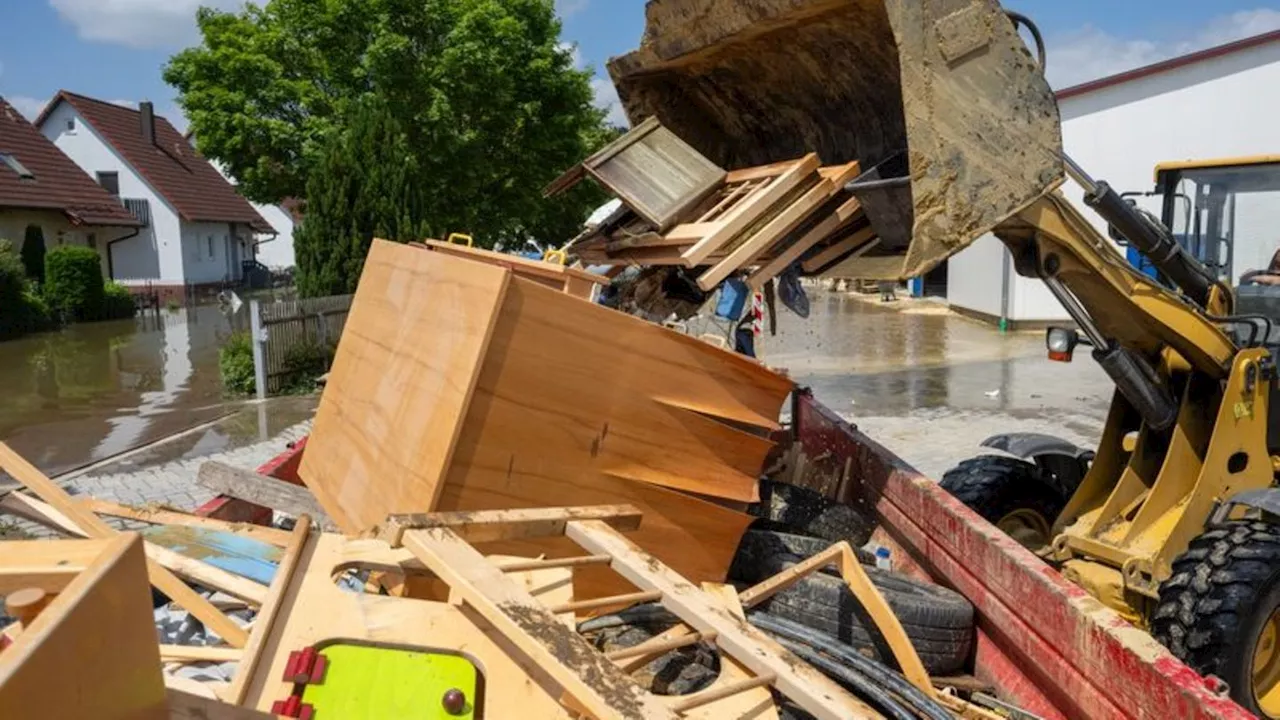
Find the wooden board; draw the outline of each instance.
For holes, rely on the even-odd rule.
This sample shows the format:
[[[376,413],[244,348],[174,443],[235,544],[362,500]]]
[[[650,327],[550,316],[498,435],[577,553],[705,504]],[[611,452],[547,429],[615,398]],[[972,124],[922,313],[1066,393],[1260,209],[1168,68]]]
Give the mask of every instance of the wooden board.
[[[647,518],[635,540],[695,580],[721,580],[749,517],[666,488],[676,487],[715,497],[751,498],[770,443],[766,436],[792,383],[754,361],[635,318],[508,276],[503,269],[376,242],[355,302],[350,326],[359,330],[344,337],[299,474],[346,533],[357,533],[380,524],[388,515],[417,512],[632,503]],[[460,386],[439,376],[459,368],[432,365],[434,344],[441,342],[439,310],[450,305],[432,284],[413,284],[411,293],[425,302],[404,306],[393,327],[370,311],[384,306],[388,284],[381,267],[409,268],[425,277],[469,277],[504,295],[499,305],[495,298],[472,297],[473,304],[492,308],[497,322],[466,349],[474,364],[481,367],[465,407],[458,394],[444,396],[455,415],[449,423],[436,396]],[[521,555],[572,552],[572,545],[553,539],[490,547],[485,551]],[[446,475],[439,476],[441,445],[431,431],[457,434]],[[583,569],[581,593],[592,597],[597,569]],[[477,316],[473,321],[483,328],[490,318]],[[605,572],[608,584],[616,589],[618,580]]]
[[[197,484],[221,494],[247,501],[296,517],[307,514],[319,528],[331,531],[337,527],[325,512],[323,507],[308,489],[254,472],[240,469],[215,461],[207,461],[198,469]]]
[[[433,240],[427,240],[420,244],[432,250],[510,269],[518,277],[525,278],[584,299],[589,299],[594,285],[608,285],[609,279],[582,269],[489,250]]]
[[[25,720],[33,717],[56,718],[167,718],[165,688],[160,671],[160,658],[151,607],[146,558],[140,536],[131,533],[96,542],[99,556],[65,588],[0,657],[0,720]],[[61,541],[41,541],[52,546]]]
[[[857,198],[850,198],[832,213],[820,221],[801,237],[779,252],[769,261],[751,273],[747,283],[753,291],[758,291],[771,279],[783,271],[808,251],[854,221],[861,214],[861,205]]]
[[[502,268],[447,257],[381,241],[373,242],[299,471],[299,475],[342,530],[353,533],[371,527],[393,512],[426,512],[433,509],[467,409],[511,274]]]
[[[802,266],[805,271],[811,273],[815,272],[838,259],[842,256],[855,250],[867,251],[874,247],[873,243],[879,243],[873,229],[869,226],[853,233],[850,237],[840,240],[811,257],[804,260]]]

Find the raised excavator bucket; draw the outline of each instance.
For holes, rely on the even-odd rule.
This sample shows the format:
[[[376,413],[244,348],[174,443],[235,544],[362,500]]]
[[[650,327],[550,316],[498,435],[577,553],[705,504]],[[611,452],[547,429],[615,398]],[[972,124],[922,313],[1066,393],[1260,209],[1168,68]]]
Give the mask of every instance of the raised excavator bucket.
[[[816,150],[825,165],[859,160],[863,173],[853,189],[880,240],[874,251],[842,265],[842,275],[896,280],[923,274],[1059,184],[1063,178],[1059,108],[1038,64],[997,0],[648,0],[647,27],[639,49],[608,62],[609,71],[632,123],[653,116],[720,166],[733,169],[792,159]]]

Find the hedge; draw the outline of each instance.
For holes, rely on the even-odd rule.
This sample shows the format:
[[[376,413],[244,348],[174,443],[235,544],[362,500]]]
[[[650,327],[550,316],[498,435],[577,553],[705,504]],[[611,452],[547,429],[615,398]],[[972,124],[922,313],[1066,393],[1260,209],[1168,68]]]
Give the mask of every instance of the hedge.
[[[106,300],[99,255],[94,249],[85,246],[67,245],[53,248],[47,252],[45,260],[45,279],[44,293],[51,310],[68,320],[81,321],[101,319]]]
[[[104,320],[131,318],[135,315],[136,309],[133,298],[127,287],[117,282],[107,282],[104,287],[104,302],[100,316]]]
[[[46,329],[52,325],[48,308],[27,279],[25,269],[19,254],[8,240],[0,239],[0,340],[12,339],[25,334]]]
[[[233,332],[219,351],[219,367],[224,393],[229,396],[246,396],[256,392],[255,374],[252,345],[249,332]]]

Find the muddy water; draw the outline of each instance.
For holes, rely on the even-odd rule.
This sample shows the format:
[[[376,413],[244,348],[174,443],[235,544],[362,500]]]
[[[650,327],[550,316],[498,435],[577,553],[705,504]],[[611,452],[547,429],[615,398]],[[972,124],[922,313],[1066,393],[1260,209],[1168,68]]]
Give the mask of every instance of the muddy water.
[[[150,314],[133,320],[83,324],[0,344],[0,438],[49,474],[57,474],[135,448],[173,433],[224,416],[237,405],[222,399],[218,370],[218,348],[232,329],[231,321],[215,305]]]
[[[779,335],[762,339],[761,355],[770,365],[787,368],[798,381],[811,387],[821,400],[837,411],[891,415],[933,408],[1008,412],[1020,416],[1050,415],[1060,408],[1103,414],[1112,392],[1112,386],[1084,349],[1070,365],[1046,360],[1042,332],[999,333],[991,326],[949,313],[944,308],[914,300],[893,309],[866,299],[812,289],[810,318],[805,320],[779,309]]]

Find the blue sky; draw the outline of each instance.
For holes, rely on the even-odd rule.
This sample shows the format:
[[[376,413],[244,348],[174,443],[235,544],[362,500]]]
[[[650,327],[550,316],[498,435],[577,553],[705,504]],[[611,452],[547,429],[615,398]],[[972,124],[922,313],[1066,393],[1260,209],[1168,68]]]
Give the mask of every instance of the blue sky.
[[[161,80],[161,67],[174,51],[199,41],[193,17],[200,0],[1,0],[0,5],[0,93],[30,117],[60,88],[123,103],[152,100],[160,113],[184,127],[172,90]],[[1048,37],[1050,81],[1059,88],[1280,27],[1280,0],[1006,0],[1006,6],[1033,17]],[[620,116],[602,64],[608,57],[631,50],[643,32],[644,0],[555,0],[564,22],[564,40],[577,46],[581,64],[597,69],[597,101]],[[243,0],[203,0],[203,4],[229,9],[240,6]]]

